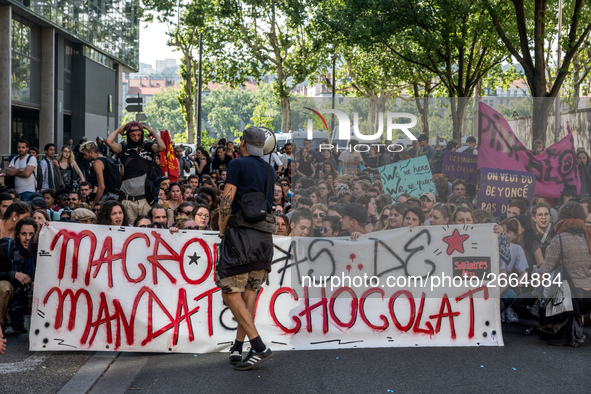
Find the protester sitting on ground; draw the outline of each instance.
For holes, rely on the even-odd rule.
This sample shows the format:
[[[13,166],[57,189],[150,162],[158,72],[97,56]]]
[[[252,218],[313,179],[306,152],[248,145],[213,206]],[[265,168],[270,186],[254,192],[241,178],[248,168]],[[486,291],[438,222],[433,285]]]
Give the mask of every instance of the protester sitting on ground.
[[[295,237],[306,237],[310,234],[312,226],[312,220],[313,218],[310,212],[309,208],[300,208],[295,210],[294,210],[292,215],[290,219],[290,236]]]
[[[5,192],[1,192],[3,193],[0,193],[0,217],[2,217],[7,208],[14,202],[14,200],[11,195]]]
[[[321,237],[337,237],[342,232],[341,219],[337,216],[325,216],[323,219],[322,226],[320,229]]]
[[[405,203],[399,202],[391,206],[389,217],[389,222],[388,229],[393,229],[403,227],[404,213],[410,206]]]
[[[34,281],[35,267],[34,256],[30,256],[28,250],[29,244],[36,232],[38,227],[34,220],[27,217],[18,221],[15,227],[14,235],[8,238],[4,239],[0,243],[0,331],[4,332],[5,318],[7,312],[9,311],[11,320],[11,324],[13,332],[18,334],[28,332],[24,325],[24,309],[27,305],[28,301],[28,294]]]
[[[396,199],[396,203],[406,203],[407,201],[411,196],[407,193],[403,193],[399,195],[398,196]]]
[[[182,197],[183,199],[183,201],[187,201],[187,199],[194,196],[194,191],[190,186],[186,185],[185,185]]]
[[[406,201],[406,203],[408,206],[420,208],[421,207],[421,203],[419,199],[417,197],[411,196]]]
[[[457,178],[452,184],[452,194],[455,194],[461,197],[465,197],[467,196],[466,187],[467,186],[466,181],[460,178]]]
[[[196,205],[190,202],[184,201],[177,207],[177,208],[174,212],[174,217],[176,218],[180,216],[185,217],[191,219],[193,219],[193,213],[195,206]]]
[[[203,205],[197,205],[194,209],[192,215],[193,219],[197,226],[199,230],[208,230],[209,228],[210,218],[211,214],[207,206]]]
[[[422,226],[424,223],[425,217],[423,212],[421,208],[417,207],[410,207],[405,210],[403,217],[403,227],[409,227]]]
[[[37,223],[39,229],[44,225],[49,223],[50,219],[48,214],[46,210],[40,209],[35,209],[32,215],[33,220]]]
[[[310,211],[312,215],[313,219],[312,220],[312,224],[311,235],[315,237],[321,237],[320,230],[319,230],[322,225],[322,220],[327,214],[328,209],[325,205],[317,203],[311,206]]]
[[[289,226],[289,218],[284,214],[280,213],[276,213],[275,215],[276,223],[276,230],[275,235],[288,236],[289,234],[290,227]]]
[[[517,221],[517,230],[513,229],[517,234],[513,241],[515,243],[522,247],[526,256],[529,268],[528,273],[531,273],[541,266],[544,260],[544,258],[540,244],[538,241],[532,226],[531,221],[526,215],[519,215],[513,218]],[[515,227],[513,223],[510,226]]]
[[[445,176],[441,176],[434,179],[434,182],[436,190],[436,194],[437,202],[447,203],[447,198],[450,193],[450,190],[448,178]]]
[[[508,205],[506,217],[510,218],[514,217],[518,215],[526,215],[527,213],[527,205],[521,200],[517,199],[513,199]]]
[[[381,231],[387,229],[389,225],[389,217],[391,210],[391,205],[388,205],[384,207],[383,208],[378,216],[379,219],[376,225],[373,229],[373,232]]]
[[[368,232],[365,227],[368,219],[368,215],[366,210],[361,204],[357,203],[351,203],[346,205],[344,209],[344,213],[341,222],[342,227],[343,231],[350,233],[352,241],[353,240],[357,239],[363,234],[369,233]]]
[[[319,202],[325,205],[327,205],[330,197],[334,196],[335,192],[332,183],[328,181],[324,180],[318,182],[319,200]]]
[[[552,272],[557,266],[562,265],[569,275],[575,288],[572,296],[575,314],[567,319],[567,326],[566,333],[575,333],[555,340],[562,342],[554,344],[567,344],[576,347],[583,343],[584,337],[581,325],[581,315],[591,312],[591,268],[589,264],[591,257],[591,228],[584,225],[585,217],[583,208],[577,202],[568,202],[560,208],[558,220],[554,227],[556,234],[547,250],[546,257],[539,271],[541,275]],[[552,322],[555,324],[563,322]]]
[[[96,220],[96,224],[102,225],[119,226],[128,226],[128,219],[124,208],[120,201],[108,200],[103,202],[97,216]]]
[[[587,218],[590,216],[591,216],[591,197],[585,197],[580,200],[579,203],[583,208],[585,212],[585,214]]]
[[[516,219],[510,218],[501,223],[505,230],[506,239],[510,248],[510,255],[511,259],[506,268],[506,274],[509,275],[516,273],[519,279],[523,278],[526,274],[528,269],[528,265],[526,256],[522,247],[514,242],[518,235],[516,231]],[[512,307],[513,301],[517,295],[517,290],[521,295],[521,290],[522,284],[519,282],[517,287],[509,288],[502,294],[502,306],[504,309],[501,316],[501,321],[509,323],[514,323],[518,322],[518,317]]]
[[[473,211],[465,207],[458,207],[454,213],[452,222],[454,223],[452,224],[475,224],[476,222],[475,217],[474,219]]]
[[[425,192],[420,195],[421,208],[424,214],[425,218],[427,218],[427,225],[429,224],[428,221],[429,216],[430,218],[430,213],[433,206],[436,202],[436,198],[433,194],[429,192]]]
[[[377,206],[375,202],[375,198],[367,193],[360,196],[356,201],[358,203],[362,205],[366,211],[368,216],[367,222],[365,223],[365,227],[368,233],[374,231],[374,227],[377,223],[378,219],[377,218]]]
[[[15,229],[18,222],[22,219],[26,218],[30,216],[31,212],[30,206],[26,203],[22,202],[14,202],[7,208],[4,214],[0,223],[0,238],[10,237],[11,238],[15,238]]]
[[[452,217],[453,213],[452,206],[447,204],[441,203],[436,203],[432,208],[430,212],[429,221],[429,225],[438,225],[442,226],[445,225],[450,224]]]
[[[150,218],[146,215],[139,215],[135,220],[133,224],[133,227],[145,228],[149,227],[151,223]]]
[[[182,185],[178,182],[173,182],[170,186],[168,195],[167,202],[163,204],[166,209],[170,209],[174,211],[179,205],[183,201],[182,196]]]
[[[92,224],[94,223],[96,219],[96,215],[90,210],[85,208],[78,208],[74,210],[73,210],[71,214],[71,220],[84,224]]]

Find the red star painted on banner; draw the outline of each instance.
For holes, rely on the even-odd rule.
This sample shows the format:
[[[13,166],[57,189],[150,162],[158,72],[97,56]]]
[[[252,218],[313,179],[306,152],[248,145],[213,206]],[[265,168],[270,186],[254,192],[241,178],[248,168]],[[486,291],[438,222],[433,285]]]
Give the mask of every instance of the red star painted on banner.
[[[458,230],[456,228],[451,236],[443,237],[443,241],[448,244],[447,253],[449,256],[456,250],[460,252],[460,253],[464,253],[464,249],[463,242],[469,238],[468,234],[464,235],[460,235]]]

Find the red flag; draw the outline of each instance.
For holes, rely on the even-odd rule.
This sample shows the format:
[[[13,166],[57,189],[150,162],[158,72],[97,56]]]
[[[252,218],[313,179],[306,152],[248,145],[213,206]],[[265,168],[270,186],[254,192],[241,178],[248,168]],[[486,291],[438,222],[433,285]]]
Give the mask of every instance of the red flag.
[[[161,162],[163,175],[169,177],[171,182],[175,182],[179,181],[179,166],[178,161],[174,153],[174,149],[170,138],[169,131],[165,130],[160,132],[166,147],[166,150],[161,152],[160,155]]]

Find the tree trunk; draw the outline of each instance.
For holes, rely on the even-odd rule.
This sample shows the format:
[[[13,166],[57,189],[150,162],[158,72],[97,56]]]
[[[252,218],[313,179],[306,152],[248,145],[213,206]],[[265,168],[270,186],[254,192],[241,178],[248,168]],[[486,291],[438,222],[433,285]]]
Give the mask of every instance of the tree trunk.
[[[185,64],[187,77],[183,86],[185,93],[184,105],[186,113],[187,131],[187,139],[189,143],[193,143],[195,140],[195,126],[194,119],[195,115],[194,106],[194,90],[192,74],[192,59],[190,55],[186,54],[182,57]]]
[[[451,110],[453,129],[453,139],[461,142],[462,134],[463,130],[465,110],[467,101],[467,98],[463,97],[455,97],[450,97],[451,105]]]
[[[553,104],[554,100],[553,98],[539,98],[535,97],[533,100],[533,106],[532,129],[533,133],[532,138],[532,143],[530,148],[533,149],[533,141],[538,139],[542,141],[543,148],[547,148],[546,139],[548,122],[548,118],[549,112]]]
[[[282,126],[281,130],[283,133],[287,133],[291,131],[290,128],[290,102],[289,97],[287,94],[286,96],[282,95],[280,103],[281,107],[282,117]]]
[[[423,128],[423,132],[429,139],[430,137],[430,130],[428,117],[429,111],[429,94],[427,93],[426,92],[423,98],[423,110],[421,113],[421,117],[423,125],[422,130]]]

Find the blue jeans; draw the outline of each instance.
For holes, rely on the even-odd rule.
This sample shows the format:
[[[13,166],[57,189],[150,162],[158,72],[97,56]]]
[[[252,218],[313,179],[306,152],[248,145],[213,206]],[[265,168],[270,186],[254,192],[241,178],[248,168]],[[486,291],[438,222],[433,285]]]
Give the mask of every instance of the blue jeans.
[[[19,197],[22,202],[29,202],[32,194],[36,193],[28,191],[26,192],[19,193]]]

